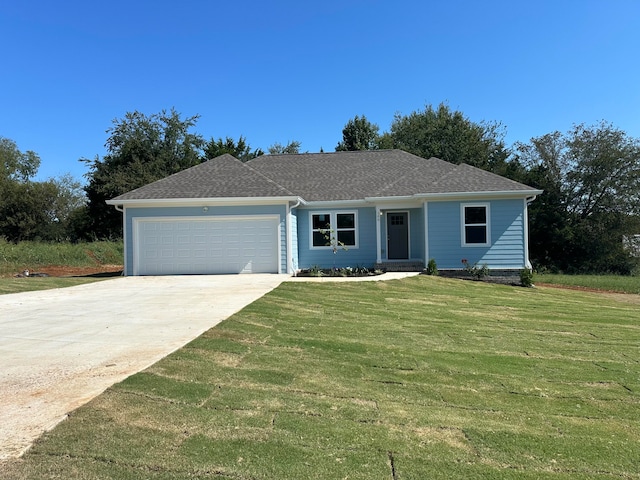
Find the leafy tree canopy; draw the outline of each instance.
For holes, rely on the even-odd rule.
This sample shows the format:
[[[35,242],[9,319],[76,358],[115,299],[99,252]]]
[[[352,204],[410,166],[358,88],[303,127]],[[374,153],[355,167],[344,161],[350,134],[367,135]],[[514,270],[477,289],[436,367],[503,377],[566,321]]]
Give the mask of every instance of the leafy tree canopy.
[[[272,155],[281,154],[299,154],[300,150],[301,142],[293,140],[295,141],[290,141],[287,145],[283,146],[283,145],[279,143],[275,143],[268,148],[268,152]]]
[[[14,141],[0,136],[0,169],[0,179],[16,180],[26,182],[36,174],[40,165],[40,158],[35,152],[31,151],[21,152]]]
[[[204,161],[211,159],[224,154],[229,154],[244,162],[265,154],[261,149],[250,150],[251,148],[244,137],[241,135],[237,142],[230,137],[226,137],[226,139],[219,138],[216,140],[212,137],[209,141],[204,144]]]
[[[526,183],[546,191],[530,208],[531,236],[531,255],[541,264],[562,270],[630,272],[635,264],[623,247],[623,236],[637,234],[640,211],[640,142],[608,123],[602,122],[595,125],[577,125],[565,134],[555,132],[531,139],[528,144],[518,143],[515,150],[519,160],[527,169]]]
[[[372,150],[378,148],[379,133],[379,127],[375,124],[369,122],[365,116],[360,117],[356,115],[353,119],[349,120],[342,131],[343,139],[336,147],[335,151],[345,151]]]
[[[441,103],[436,110],[428,104],[424,111],[416,111],[406,116],[396,114],[391,126],[390,132],[384,134],[379,141],[380,148],[398,148],[425,158],[436,157],[455,164],[464,163],[492,171],[496,170],[504,164],[509,154],[504,145],[504,132],[501,124],[494,122],[474,123],[458,111],[452,111],[446,104]]]
[[[56,241],[70,238],[68,227],[70,217],[75,209],[81,208],[84,203],[84,196],[79,183],[68,174],[56,179],[38,182],[32,180],[40,164],[40,157],[34,151],[21,152],[14,141],[0,136],[0,163],[2,170],[0,174],[0,236],[10,241],[33,240]]]
[[[136,111],[126,113],[124,118],[114,120],[111,128],[106,132],[110,134],[105,146],[108,152],[101,160],[98,156],[94,160],[81,159],[88,164],[90,169],[87,175],[89,182],[86,188],[88,200],[88,214],[91,219],[93,235],[99,238],[117,237],[121,235],[121,214],[111,207],[105,204],[106,200],[195,165],[201,162],[204,140],[200,135],[191,132],[199,117],[195,116],[183,118],[173,109],[148,116]]]

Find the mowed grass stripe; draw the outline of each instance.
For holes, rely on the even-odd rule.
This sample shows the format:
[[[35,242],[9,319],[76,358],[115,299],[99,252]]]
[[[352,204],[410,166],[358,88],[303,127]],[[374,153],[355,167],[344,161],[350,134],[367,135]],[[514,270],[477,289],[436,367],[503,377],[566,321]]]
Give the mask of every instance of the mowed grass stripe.
[[[108,390],[40,440],[24,458],[7,467],[9,478],[151,478],[308,479],[539,478],[640,478],[640,303],[635,299],[547,288],[529,289],[422,276],[399,281],[335,284],[286,283],[157,364]]]

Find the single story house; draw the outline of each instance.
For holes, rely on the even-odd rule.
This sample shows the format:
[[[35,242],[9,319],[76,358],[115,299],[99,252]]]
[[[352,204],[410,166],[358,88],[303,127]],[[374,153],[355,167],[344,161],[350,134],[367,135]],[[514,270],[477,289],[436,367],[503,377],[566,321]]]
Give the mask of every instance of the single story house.
[[[124,215],[125,275],[223,274],[230,273],[293,273],[310,268],[357,267],[399,269],[422,269],[429,259],[434,259],[439,269],[462,269],[462,258],[471,263],[486,264],[492,270],[518,270],[529,266],[527,206],[541,191],[489,172],[464,164],[457,165],[435,158],[425,159],[400,150],[367,151],[261,156],[245,163],[226,154],[109,200]]]

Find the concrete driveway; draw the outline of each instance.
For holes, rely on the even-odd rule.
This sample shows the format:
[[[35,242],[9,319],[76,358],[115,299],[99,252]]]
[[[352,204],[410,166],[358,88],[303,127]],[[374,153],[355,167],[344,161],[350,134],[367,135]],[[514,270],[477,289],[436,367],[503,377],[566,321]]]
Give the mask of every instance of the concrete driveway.
[[[124,277],[70,288],[5,295],[0,295],[0,460],[19,456],[44,432],[66,418],[67,413],[84,404],[115,383],[149,366],[273,289],[289,277],[285,275],[253,275],[144,277]]]

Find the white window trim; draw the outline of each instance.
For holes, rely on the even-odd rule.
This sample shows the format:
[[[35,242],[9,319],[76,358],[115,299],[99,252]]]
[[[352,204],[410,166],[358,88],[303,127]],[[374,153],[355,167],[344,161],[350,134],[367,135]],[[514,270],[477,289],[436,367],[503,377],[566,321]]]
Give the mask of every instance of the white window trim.
[[[350,249],[359,249],[359,243],[358,214],[356,210],[324,210],[322,211],[309,211],[309,248],[313,250],[331,250],[335,247],[333,245],[321,246],[315,246],[313,243],[313,235],[314,231],[313,224],[313,215],[330,215],[330,227],[336,234],[336,239],[338,230],[332,226],[337,225],[337,214],[350,214],[354,215],[355,245],[345,245],[345,248]],[[340,229],[343,230],[352,230],[350,229]],[[338,244],[338,248],[341,248]]]
[[[490,203],[462,203],[460,207],[461,243],[462,247],[485,247],[491,245],[491,224]],[[465,224],[465,207],[484,207],[486,210],[486,223],[478,224]],[[466,227],[468,226],[486,226],[486,243],[466,243]]]

